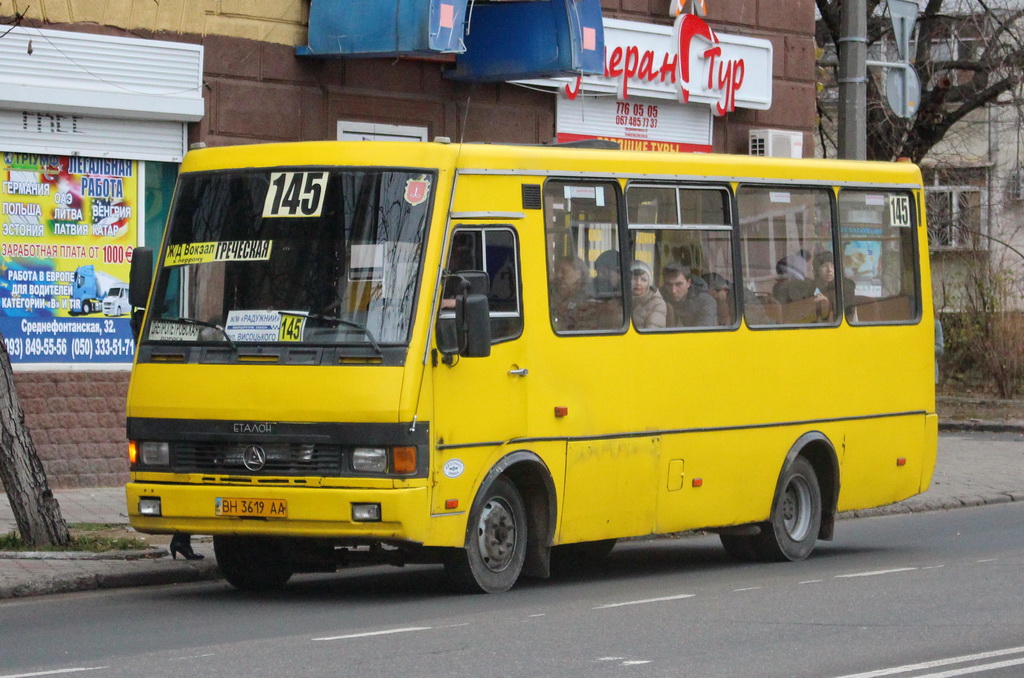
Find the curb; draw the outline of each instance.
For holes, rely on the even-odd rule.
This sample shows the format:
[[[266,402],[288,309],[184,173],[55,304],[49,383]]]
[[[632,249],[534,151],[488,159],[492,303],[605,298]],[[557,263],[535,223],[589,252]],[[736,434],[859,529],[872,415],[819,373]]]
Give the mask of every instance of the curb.
[[[150,549],[140,550],[129,550],[98,552],[80,551],[0,551],[0,559],[35,560],[85,560],[89,561],[106,560],[152,560],[170,555],[167,549],[156,547]]]
[[[843,512],[837,514],[837,519],[848,519],[917,513],[923,513],[1024,501],[1024,492],[1016,491],[989,495],[965,498],[952,498],[932,500],[921,497],[913,497],[902,502],[874,508]]]
[[[1003,422],[974,420],[952,420],[948,421],[939,421],[939,432],[984,432],[1017,433],[1024,434],[1024,421],[1007,421]]]
[[[0,588],[0,600],[60,593],[67,593],[107,589],[129,588],[147,586],[180,584],[219,580],[221,576],[215,563],[193,565],[171,569],[142,571],[125,573],[91,573],[66,576],[47,576],[31,582]]]

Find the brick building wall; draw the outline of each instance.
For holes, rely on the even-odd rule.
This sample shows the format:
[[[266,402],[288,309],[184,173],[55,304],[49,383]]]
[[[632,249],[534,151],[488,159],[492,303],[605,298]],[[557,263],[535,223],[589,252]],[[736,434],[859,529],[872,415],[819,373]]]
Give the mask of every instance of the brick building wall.
[[[335,138],[338,119],[426,127],[429,137],[446,136],[454,140],[529,143],[546,142],[554,137],[555,96],[504,84],[458,84],[443,78],[444,62],[385,59],[324,60],[295,57],[294,46],[305,44],[310,0],[89,0],[49,0],[45,2],[15,1],[12,7],[34,25],[201,43],[205,47],[207,116],[190,130],[190,141],[216,145],[263,141],[287,141]],[[802,131],[810,154],[815,118],[814,9],[813,0],[707,0],[708,20],[715,30],[771,40],[774,47],[773,103],[769,111],[738,110],[715,122],[714,149],[726,153],[747,153],[747,132],[758,127]],[[603,13],[608,17],[670,25],[669,0],[601,0]]]
[[[555,135],[556,95],[506,84],[455,83],[444,78],[445,61],[398,59],[308,59],[295,56],[295,46],[306,44],[309,0],[87,0],[19,0],[0,4],[0,19],[11,20],[11,13],[25,12],[25,25],[203,44],[205,117],[189,128],[189,140],[213,146],[254,142],[334,139],[338,120],[425,127],[429,137],[446,136],[453,140],[523,143],[549,142]],[[127,481],[124,422],[128,372],[18,372],[15,378],[28,423],[52,487],[113,486]],[[799,131],[805,134],[805,149],[811,149],[815,117],[814,10],[813,0],[707,0],[709,24],[720,31],[773,41],[773,102],[770,111],[738,110],[714,122],[714,150],[745,155],[749,129],[774,128]],[[668,0],[601,0],[606,17],[669,25]]]

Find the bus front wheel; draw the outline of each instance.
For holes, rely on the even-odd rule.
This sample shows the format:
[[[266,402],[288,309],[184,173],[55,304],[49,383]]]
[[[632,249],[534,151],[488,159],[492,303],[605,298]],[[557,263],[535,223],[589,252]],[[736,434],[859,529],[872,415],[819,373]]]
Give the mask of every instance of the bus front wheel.
[[[267,591],[281,588],[291,577],[292,571],[286,560],[281,543],[277,540],[248,537],[226,536],[215,536],[213,542],[218,566],[228,583],[243,591]]]
[[[483,501],[479,502],[470,515],[470,527],[465,549],[459,549],[445,565],[449,576],[458,589],[470,592],[498,593],[510,589],[516,582],[521,572],[525,559],[527,540],[527,524],[524,503],[516,487],[504,477],[499,477],[486,491]]]
[[[814,548],[821,523],[822,507],[821,494],[817,476],[811,463],[805,457],[797,457],[787,468],[780,480],[779,491],[770,519],[758,536],[758,550],[766,560],[783,561],[796,561],[806,559]]]

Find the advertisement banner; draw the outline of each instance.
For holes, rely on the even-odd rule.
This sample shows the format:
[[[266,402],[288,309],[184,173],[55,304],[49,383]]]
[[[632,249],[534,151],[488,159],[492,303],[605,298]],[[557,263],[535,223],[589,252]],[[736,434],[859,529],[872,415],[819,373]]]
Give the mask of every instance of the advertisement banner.
[[[710,106],[714,114],[720,116],[737,109],[767,110],[771,108],[774,58],[773,43],[769,40],[716,32],[697,15],[681,14],[674,27],[605,18],[603,22],[605,42],[605,71],[603,75],[583,75],[571,78],[552,78],[528,80],[527,84],[556,88],[569,98],[584,94],[615,94],[620,101],[627,101],[634,97],[665,99]]]
[[[139,210],[137,161],[6,152],[0,154],[0,328],[13,364],[85,364],[130,363],[134,352],[127,295],[127,283],[133,249],[137,244]]]
[[[556,111],[557,141],[562,142],[593,139],[617,141],[623,150],[689,152],[712,152],[712,115],[709,107],[692,104],[680,104],[657,99],[634,98],[624,101],[609,97],[579,98],[574,100],[559,98]]]

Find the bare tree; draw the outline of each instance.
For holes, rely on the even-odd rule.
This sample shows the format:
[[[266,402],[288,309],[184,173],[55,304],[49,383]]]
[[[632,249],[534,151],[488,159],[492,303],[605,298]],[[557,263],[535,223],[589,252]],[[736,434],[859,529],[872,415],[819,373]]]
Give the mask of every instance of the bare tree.
[[[10,360],[5,341],[0,335],[0,482],[7,495],[22,540],[31,546],[68,546],[71,542],[71,537],[57,500],[52,493],[29,431],[25,424],[24,413],[16,392]],[[0,22],[0,40],[23,21],[25,12],[16,13],[13,18]]]
[[[22,540],[32,546],[67,546],[72,541],[57,500],[50,491],[44,469],[39,459],[29,431],[25,425],[24,416],[15,388],[10,361],[5,342],[0,336],[0,479],[7,494]]]
[[[976,111],[1018,91],[1024,69],[1024,29],[1020,20],[1024,14],[1024,3],[1018,0],[921,0],[915,40],[912,44],[912,61],[921,82],[922,91],[916,115],[908,119],[899,118],[890,111],[886,103],[881,69],[869,68],[867,118],[867,159],[893,160],[904,156],[919,163],[954,125]],[[835,150],[834,122],[842,0],[815,0],[819,15],[816,27],[816,39],[820,48],[819,75],[823,81],[818,104],[820,118],[819,139],[826,156]],[[877,60],[896,61],[896,52],[886,0],[868,0],[868,52]]]

